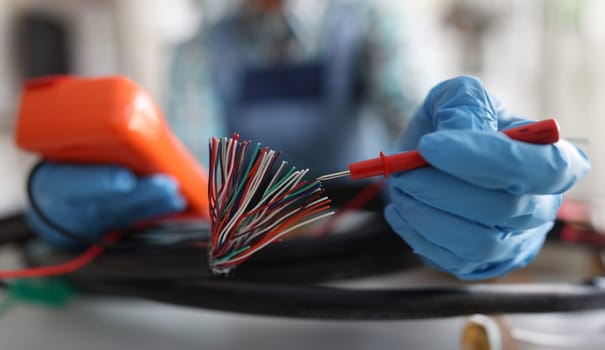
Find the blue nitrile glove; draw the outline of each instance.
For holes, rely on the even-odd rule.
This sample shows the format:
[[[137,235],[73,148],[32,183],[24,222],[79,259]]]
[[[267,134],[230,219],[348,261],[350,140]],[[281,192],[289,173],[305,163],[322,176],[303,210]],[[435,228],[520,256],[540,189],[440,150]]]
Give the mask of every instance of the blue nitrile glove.
[[[126,226],[139,220],[155,216],[177,212],[185,209],[186,203],[179,193],[178,186],[175,180],[165,175],[153,175],[139,178],[125,168],[105,165],[77,165],[53,163],[45,163],[35,174],[32,185],[32,196],[43,213],[52,221],[68,231],[83,235],[90,240],[96,241],[109,230]],[[33,230],[50,243],[66,247],[79,247],[79,243],[65,237],[52,229],[30,208],[26,214],[27,222]]]
[[[417,149],[432,166],[392,176],[389,182],[392,203],[385,209],[385,215],[392,228],[419,254],[430,264],[453,274],[462,279],[473,280],[500,276],[514,269],[526,266],[539,252],[562,200],[561,194],[572,186],[590,170],[590,162],[583,152],[571,144],[563,140],[553,145],[535,145],[513,140],[496,131],[532,122],[514,116],[504,110],[497,101],[490,97],[478,79],[470,77],[459,77],[444,82],[433,88],[412,121],[401,146],[403,150]]]

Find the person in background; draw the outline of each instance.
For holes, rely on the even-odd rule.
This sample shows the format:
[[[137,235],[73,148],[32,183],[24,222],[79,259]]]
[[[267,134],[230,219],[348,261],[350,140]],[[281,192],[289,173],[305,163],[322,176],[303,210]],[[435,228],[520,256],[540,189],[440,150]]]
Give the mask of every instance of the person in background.
[[[410,56],[406,54],[406,43],[395,21],[400,18],[387,12],[389,8],[372,1],[312,1],[297,9],[301,2],[277,0],[242,1],[222,19],[201,29],[196,36],[176,49],[172,64],[168,94],[167,118],[175,132],[203,163],[207,165],[208,153],[207,141],[211,136],[239,133],[243,138],[261,142],[279,150],[291,164],[309,168],[314,176],[340,169],[389,145],[404,128],[421,98]]]
[[[233,132],[283,151],[283,157],[295,165],[312,169],[314,175],[340,170],[350,162],[372,156],[390,140],[396,140],[397,150],[418,149],[433,167],[391,176],[389,180],[390,203],[385,209],[385,217],[396,233],[430,264],[463,279],[482,279],[501,275],[528,264],[540,250],[561,203],[561,195],[589,171],[590,162],[582,151],[566,141],[547,146],[538,146],[511,140],[496,131],[531,122],[507,112],[499,102],[491,97],[477,78],[464,76],[442,82],[430,91],[422,104],[416,109],[415,82],[406,72],[405,51],[390,38],[395,27],[370,2],[334,1],[317,7],[307,14],[291,12],[287,2],[276,0],[241,1],[235,11],[176,50],[173,67],[168,119],[177,134],[202,162],[207,161],[207,141],[209,137]],[[53,220],[72,232],[81,232],[91,238],[98,238],[110,229],[124,226],[148,217],[181,211],[187,204],[179,194],[178,185],[167,173],[138,178],[126,169],[115,166],[88,166],[48,163],[37,174],[33,183],[33,193],[41,209]],[[30,209],[27,214],[30,225],[43,238],[56,245],[69,246],[75,244],[46,226]]]

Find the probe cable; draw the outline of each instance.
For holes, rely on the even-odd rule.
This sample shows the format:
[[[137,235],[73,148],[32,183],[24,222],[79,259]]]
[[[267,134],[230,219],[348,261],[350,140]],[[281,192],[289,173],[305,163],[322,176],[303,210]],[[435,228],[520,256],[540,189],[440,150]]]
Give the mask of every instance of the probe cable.
[[[88,248],[78,256],[67,262],[55,265],[30,268],[26,269],[8,270],[0,271],[0,278],[4,279],[19,278],[24,278],[45,277],[69,274],[82,268],[88,264],[103,253],[105,249],[105,246],[100,244],[94,244]],[[126,231],[114,231],[107,234],[104,238],[105,242],[109,243],[113,243],[119,240]]]

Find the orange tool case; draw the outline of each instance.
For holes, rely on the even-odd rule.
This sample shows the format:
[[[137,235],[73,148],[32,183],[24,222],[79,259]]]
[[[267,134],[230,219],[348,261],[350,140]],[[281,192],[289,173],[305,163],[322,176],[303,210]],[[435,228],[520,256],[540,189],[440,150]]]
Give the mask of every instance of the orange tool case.
[[[18,114],[16,141],[20,148],[40,154],[43,158],[52,161],[86,164],[113,164],[125,166],[139,175],[166,173],[176,178],[180,184],[181,192],[188,201],[191,210],[205,219],[209,219],[207,190],[208,186],[207,173],[170,130],[159,108],[145,91],[129,79],[119,76],[92,78],[82,78],[71,76],[50,76],[30,80],[25,84]]]

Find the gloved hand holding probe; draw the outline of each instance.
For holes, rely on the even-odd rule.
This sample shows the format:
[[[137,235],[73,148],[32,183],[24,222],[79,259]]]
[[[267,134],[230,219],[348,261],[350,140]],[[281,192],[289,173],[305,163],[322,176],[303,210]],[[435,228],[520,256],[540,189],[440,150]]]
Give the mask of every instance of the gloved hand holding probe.
[[[447,271],[462,279],[482,279],[498,276],[528,264],[540,250],[562,200],[561,194],[568,189],[590,170],[590,162],[582,151],[564,140],[552,145],[536,145],[513,140],[496,131],[524,124],[530,121],[513,116],[488,94],[479,80],[471,77],[459,77],[442,83],[433,88],[413,119],[400,145],[401,150],[416,149],[433,166],[391,175],[389,186],[392,202],[385,210],[385,215],[392,228],[419,254],[430,264]]]

